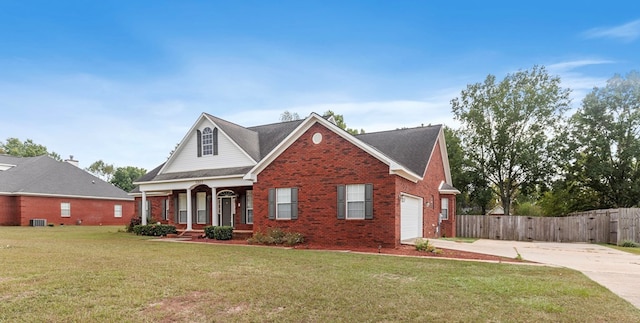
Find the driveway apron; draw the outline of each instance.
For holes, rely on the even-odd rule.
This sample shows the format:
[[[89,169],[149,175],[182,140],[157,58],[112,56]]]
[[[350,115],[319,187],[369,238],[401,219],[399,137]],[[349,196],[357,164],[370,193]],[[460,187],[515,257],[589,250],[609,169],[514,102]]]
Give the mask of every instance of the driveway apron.
[[[523,259],[549,265],[564,267],[580,271],[594,281],[607,288],[624,299],[640,309],[640,255],[633,254],[594,244],[578,243],[530,242],[494,240],[481,239],[471,243],[457,242],[437,239],[433,239],[429,241],[436,247],[494,255],[511,258],[515,258],[519,253]]]

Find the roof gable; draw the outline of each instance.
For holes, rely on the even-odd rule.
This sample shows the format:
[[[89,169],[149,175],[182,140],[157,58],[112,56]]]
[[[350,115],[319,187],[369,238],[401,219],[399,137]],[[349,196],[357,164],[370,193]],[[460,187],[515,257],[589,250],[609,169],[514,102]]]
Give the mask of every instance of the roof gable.
[[[298,127],[285,138],[247,174],[244,179],[256,181],[258,174],[272,162],[285,150],[313,125],[318,123],[337,134],[351,143],[367,152],[371,155],[389,166],[390,174],[396,174],[415,182],[422,179],[422,176],[417,174],[410,169],[402,165],[381,151],[350,134],[333,123],[315,113],[313,113],[297,126]]]

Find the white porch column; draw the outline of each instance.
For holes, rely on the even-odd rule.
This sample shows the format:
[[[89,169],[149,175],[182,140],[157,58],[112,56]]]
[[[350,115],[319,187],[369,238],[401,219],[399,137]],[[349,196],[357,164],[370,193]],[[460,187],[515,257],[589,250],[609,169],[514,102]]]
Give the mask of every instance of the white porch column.
[[[146,193],[145,191],[141,191],[142,195],[140,208],[141,220],[142,225],[147,225],[146,205],[147,204]]]
[[[187,226],[186,230],[188,231],[192,231],[192,205],[191,188],[188,188],[186,192],[187,202]]]
[[[217,190],[216,186],[211,188],[212,192],[211,204],[212,216],[212,222],[211,222],[213,226],[218,226],[219,224],[218,209],[217,200]]]

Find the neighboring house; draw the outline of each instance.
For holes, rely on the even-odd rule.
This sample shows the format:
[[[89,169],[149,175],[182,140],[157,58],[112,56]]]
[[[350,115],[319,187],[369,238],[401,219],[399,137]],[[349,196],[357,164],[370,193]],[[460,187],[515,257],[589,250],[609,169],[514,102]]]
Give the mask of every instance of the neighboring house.
[[[180,230],[197,230],[209,225],[233,226],[237,230],[248,230],[264,232],[272,227],[302,233],[310,243],[340,245],[396,247],[402,240],[419,237],[455,236],[455,197],[459,192],[452,187],[443,129],[440,125],[356,135],[352,135],[337,126],[333,121],[312,113],[307,119],[245,128],[203,112],[167,161],[136,181],[137,187],[131,194],[136,196],[138,212],[144,209],[144,219],[177,225]]]
[[[17,225],[26,226],[32,224],[33,220],[39,225],[48,224],[119,225],[128,224],[134,214],[134,199],[124,191],[102,180],[79,168],[73,158],[64,162],[58,161],[48,156],[28,157],[17,157],[5,155],[0,155],[0,225]]]

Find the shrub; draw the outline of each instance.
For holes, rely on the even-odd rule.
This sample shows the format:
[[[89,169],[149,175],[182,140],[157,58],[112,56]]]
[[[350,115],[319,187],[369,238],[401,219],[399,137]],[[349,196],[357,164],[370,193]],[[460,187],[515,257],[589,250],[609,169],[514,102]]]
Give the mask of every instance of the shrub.
[[[133,230],[136,225],[141,225],[142,223],[141,218],[139,217],[134,217],[136,216],[132,217],[126,229],[127,232],[134,232]]]
[[[168,234],[173,234],[177,233],[176,227],[172,225],[158,224],[151,224],[147,225],[135,225],[132,230],[136,235],[151,236],[165,236]]]
[[[621,244],[620,246],[623,247],[637,248],[640,247],[640,244],[639,244],[632,240],[624,240]]]
[[[223,240],[231,240],[233,236],[233,227],[229,226],[208,226],[204,228],[205,234],[206,237],[210,239]]]
[[[438,249],[434,246],[430,244],[428,239],[420,239],[422,238],[415,240],[415,246],[416,250],[424,252],[429,252],[433,253],[440,254],[442,251]]]
[[[246,241],[251,244],[278,245],[282,245],[293,246],[304,243],[304,237],[301,233],[295,232],[286,232],[281,229],[277,228],[272,228],[267,231],[267,233],[257,232],[250,238]]]

